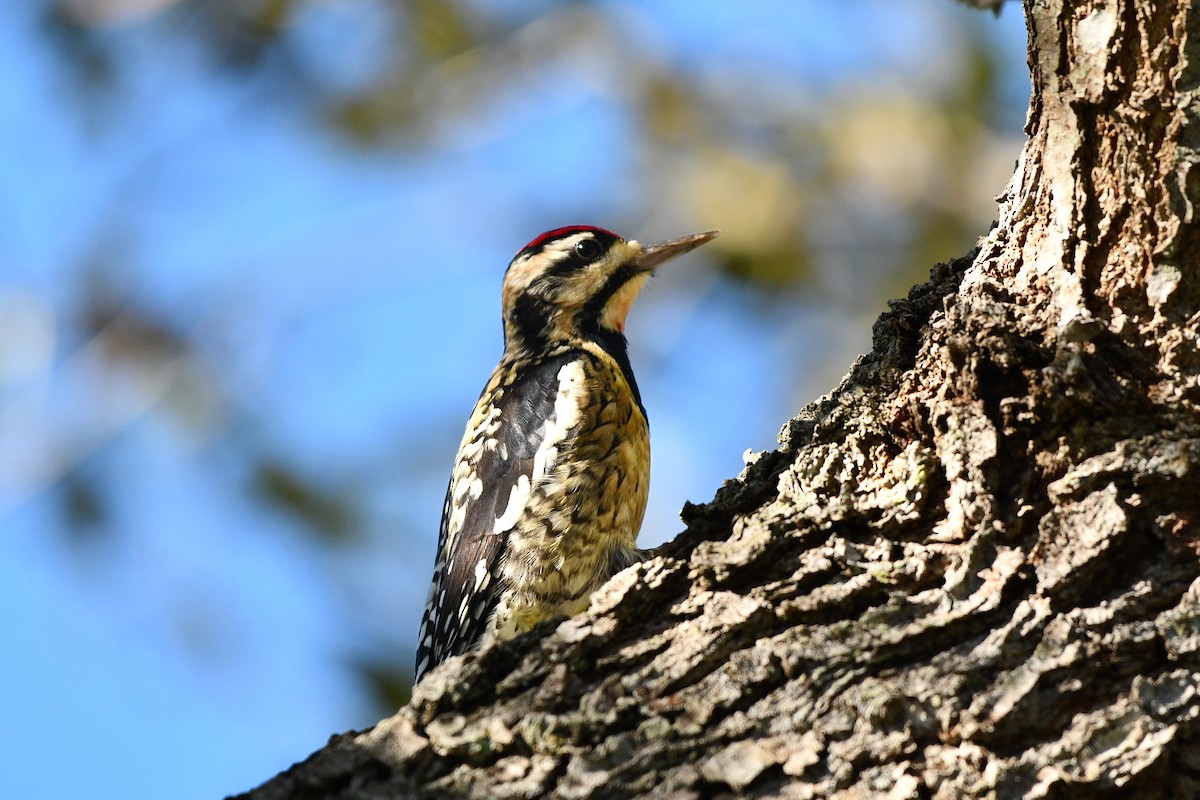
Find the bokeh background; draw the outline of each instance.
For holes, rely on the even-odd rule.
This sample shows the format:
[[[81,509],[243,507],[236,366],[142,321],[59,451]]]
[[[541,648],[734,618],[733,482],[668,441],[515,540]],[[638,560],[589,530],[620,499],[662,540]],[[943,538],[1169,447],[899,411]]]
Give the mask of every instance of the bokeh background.
[[[677,534],[683,501],[704,501],[803,404],[831,389],[868,344],[872,318],[940,261],[965,253],[988,228],[1019,149],[1028,89],[1020,8],[1010,4],[996,17],[943,0],[549,2],[460,0],[25,0],[0,4],[0,757],[7,797],[211,798],[249,788],[323,744],[331,733],[370,725],[406,699],[445,483],[466,416],[500,351],[499,282],[509,257],[540,230],[583,221],[647,241],[718,227],[721,239],[661,271],[632,312],[628,333],[654,436],[653,489],[642,541],[653,546]]]

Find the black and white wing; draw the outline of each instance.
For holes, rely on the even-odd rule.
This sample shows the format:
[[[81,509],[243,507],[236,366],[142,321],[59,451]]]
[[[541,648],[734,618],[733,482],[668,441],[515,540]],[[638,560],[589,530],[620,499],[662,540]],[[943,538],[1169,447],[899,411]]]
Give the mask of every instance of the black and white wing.
[[[462,442],[447,493],[440,530],[437,561],[418,640],[416,663],[416,678],[447,658],[468,651],[479,642],[486,630],[504,589],[502,571],[509,534],[524,512],[535,477],[536,455],[545,438],[548,422],[553,419],[562,381],[560,373],[572,372],[568,367],[580,354],[568,352],[538,362],[513,365],[502,363],[478,401]]]

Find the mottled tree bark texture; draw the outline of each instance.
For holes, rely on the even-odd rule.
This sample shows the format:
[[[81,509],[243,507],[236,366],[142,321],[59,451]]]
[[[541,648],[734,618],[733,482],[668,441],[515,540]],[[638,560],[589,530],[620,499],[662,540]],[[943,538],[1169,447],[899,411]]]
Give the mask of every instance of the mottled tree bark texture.
[[[1025,146],[992,228],[974,252],[945,265],[877,320],[873,346],[835,391],[805,408],[783,428],[778,451],[761,454],[709,504],[685,508],[686,533],[600,590],[586,614],[447,664],[417,686],[412,703],[368,732],[346,735],[246,796],[251,798],[556,797],[1200,798],[1200,227],[1200,8],[1182,0],[1026,0],[1033,92]]]

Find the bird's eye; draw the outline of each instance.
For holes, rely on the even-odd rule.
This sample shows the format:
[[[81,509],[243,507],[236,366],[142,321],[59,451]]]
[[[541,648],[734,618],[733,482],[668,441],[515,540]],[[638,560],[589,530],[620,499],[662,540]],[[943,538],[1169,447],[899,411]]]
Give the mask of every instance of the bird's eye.
[[[587,238],[574,245],[574,252],[577,256],[585,261],[590,262],[598,258],[602,253],[602,247],[594,238]]]

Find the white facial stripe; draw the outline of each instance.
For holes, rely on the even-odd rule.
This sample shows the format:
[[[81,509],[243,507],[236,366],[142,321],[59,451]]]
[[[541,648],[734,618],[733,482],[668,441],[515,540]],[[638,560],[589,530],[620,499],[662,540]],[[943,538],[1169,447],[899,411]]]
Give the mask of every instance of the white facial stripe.
[[[525,254],[514,260],[507,271],[505,284],[506,298],[506,306],[538,276],[544,268],[553,266],[569,258],[575,245],[584,240],[595,237],[591,232],[581,232],[547,244],[536,254]],[[531,262],[536,262],[537,268],[531,266]]]
[[[595,238],[591,232],[581,232],[547,244],[543,251],[543,256],[553,263],[557,263],[570,256],[575,246],[582,241]]]

